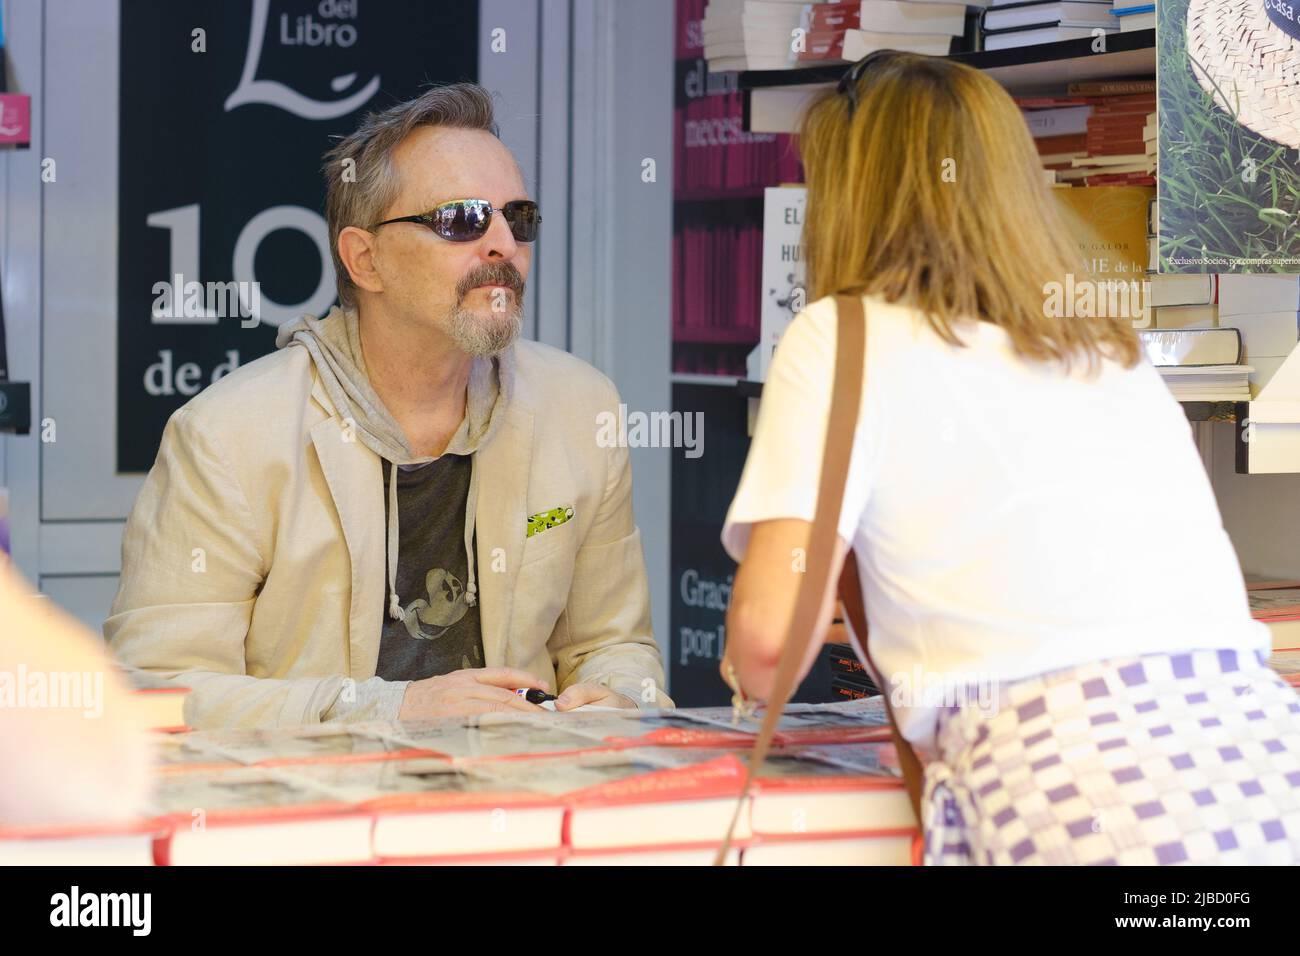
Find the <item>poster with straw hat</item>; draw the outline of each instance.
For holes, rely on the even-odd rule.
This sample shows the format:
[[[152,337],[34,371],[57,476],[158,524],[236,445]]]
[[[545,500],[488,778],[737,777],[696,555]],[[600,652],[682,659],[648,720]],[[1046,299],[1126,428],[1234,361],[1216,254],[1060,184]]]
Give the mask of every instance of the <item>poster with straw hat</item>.
[[[1159,130],[1159,272],[1192,273],[1300,272],[1300,0],[1162,0],[1158,28]]]

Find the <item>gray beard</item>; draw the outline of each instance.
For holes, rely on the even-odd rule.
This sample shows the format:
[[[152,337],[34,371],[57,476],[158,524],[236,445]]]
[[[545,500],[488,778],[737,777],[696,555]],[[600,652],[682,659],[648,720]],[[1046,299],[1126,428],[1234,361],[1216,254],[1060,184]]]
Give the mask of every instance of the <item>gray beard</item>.
[[[485,320],[478,314],[458,304],[449,311],[445,324],[445,330],[460,349],[471,356],[492,356],[509,347],[517,337],[522,327],[522,307],[516,307],[504,313],[491,313],[491,317]]]

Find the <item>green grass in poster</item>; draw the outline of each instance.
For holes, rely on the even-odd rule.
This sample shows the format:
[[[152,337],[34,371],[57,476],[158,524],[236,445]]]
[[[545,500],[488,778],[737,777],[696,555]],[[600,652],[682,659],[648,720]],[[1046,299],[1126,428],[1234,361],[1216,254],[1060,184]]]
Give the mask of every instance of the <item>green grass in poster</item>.
[[[1198,83],[1188,61],[1186,35],[1187,0],[1160,0],[1158,33],[1160,134],[1159,182],[1161,272],[1221,273],[1228,272],[1300,272],[1300,156],[1240,125],[1229,112],[1219,108]],[[1220,261],[1171,264],[1170,257]],[[1222,90],[1227,103],[1235,103],[1235,90]]]

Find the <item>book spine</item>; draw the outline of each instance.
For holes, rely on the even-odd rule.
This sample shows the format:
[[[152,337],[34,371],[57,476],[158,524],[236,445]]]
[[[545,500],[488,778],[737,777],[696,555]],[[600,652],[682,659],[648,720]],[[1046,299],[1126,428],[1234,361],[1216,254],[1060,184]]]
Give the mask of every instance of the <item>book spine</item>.
[[[1156,93],[1156,85],[1154,81],[1136,80],[1138,81],[1091,81],[1071,83],[1066,89],[1069,95],[1104,96]]]

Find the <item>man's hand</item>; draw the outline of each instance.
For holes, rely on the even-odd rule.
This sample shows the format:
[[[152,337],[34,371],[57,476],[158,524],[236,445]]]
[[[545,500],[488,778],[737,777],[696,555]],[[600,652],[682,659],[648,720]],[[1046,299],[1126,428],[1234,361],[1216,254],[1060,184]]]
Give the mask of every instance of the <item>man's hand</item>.
[[[569,686],[561,693],[555,702],[556,711],[567,711],[588,704],[593,704],[601,706],[636,709],[638,705],[635,701],[602,685],[593,683],[577,683]]]
[[[501,711],[520,710],[532,713],[544,712],[543,708],[528,702],[513,692],[519,687],[538,688],[549,692],[549,685],[525,671],[506,667],[464,669],[410,683],[406,690],[398,719],[408,720],[432,717],[455,716]]]

